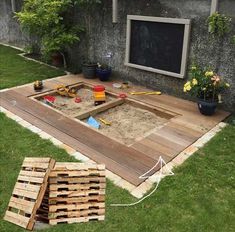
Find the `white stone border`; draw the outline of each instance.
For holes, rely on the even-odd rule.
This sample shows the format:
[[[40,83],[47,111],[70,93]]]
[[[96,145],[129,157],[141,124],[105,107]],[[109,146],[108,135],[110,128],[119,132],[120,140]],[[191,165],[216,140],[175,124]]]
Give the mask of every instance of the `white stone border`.
[[[48,139],[56,146],[65,150],[68,154],[72,156],[78,160],[85,163],[96,163],[87,157],[83,154],[77,151],[71,147],[65,144],[49,134],[43,131],[39,128],[24,120],[20,117],[0,106],[0,112],[2,112],[8,117],[15,121],[22,126],[39,135],[43,139]],[[208,132],[197,140],[197,141],[188,147],[174,158],[174,159],[167,164],[168,168],[171,170],[176,167],[180,165],[191,156],[200,148],[203,146],[228,124],[221,122],[218,124]],[[137,187],[127,181],[119,176],[108,170],[106,170],[106,177],[112,181],[115,185],[120,187],[130,192],[130,194],[137,198],[141,198],[153,187],[157,180],[157,176],[158,172],[157,172],[150,177],[144,182]],[[166,171],[164,166],[162,172]]]

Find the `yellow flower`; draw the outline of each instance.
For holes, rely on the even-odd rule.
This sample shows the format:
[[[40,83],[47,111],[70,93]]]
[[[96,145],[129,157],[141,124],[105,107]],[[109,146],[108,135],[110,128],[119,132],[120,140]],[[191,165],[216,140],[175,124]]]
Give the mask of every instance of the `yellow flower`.
[[[230,87],[230,84],[229,83],[225,83],[225,84],[226,87]]]
[[[187,81],[184,86],[185,87],[189,86],[191,84],[190,81]]]
[[[187,85],[186,90],[186,91],[190,91],[191,89],[191,85]]]
[[[198,68],[196,66],[192,66],[191,69],[192,70],[196,70]]]
[[[206,73],[205,71],[205,76],[208,77],[212,77],[214,75],[213,71],[207,71]]]
[[[189,81],[187,82],[186,82],[184,86],[183,91],[186,92],[191,90],[191,82]]]
[[[192,83],[194,86],[198,84],[197,78],[196,80],[195,77],[192,81]]]
[[[205,86],[202,90],[205,91],[206,91],[206,90]]]

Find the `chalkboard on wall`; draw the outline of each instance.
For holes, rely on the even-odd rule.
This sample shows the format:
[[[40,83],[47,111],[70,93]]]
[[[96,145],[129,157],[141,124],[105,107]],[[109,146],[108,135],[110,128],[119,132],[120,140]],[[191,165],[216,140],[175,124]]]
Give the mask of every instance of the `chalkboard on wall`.
[[[189,36],[190,20],[184,19],[159,18],[157,17],[133,16],[128,16],[127,29],[126,59],[125,64],[132,67],[168,75],[183,78],[185,74]]]

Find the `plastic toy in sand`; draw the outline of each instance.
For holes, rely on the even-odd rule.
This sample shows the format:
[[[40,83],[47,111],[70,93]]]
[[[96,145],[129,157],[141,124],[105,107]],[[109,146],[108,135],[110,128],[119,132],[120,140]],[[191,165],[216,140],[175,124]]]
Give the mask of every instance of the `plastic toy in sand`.
[[[96,118],[94,118],[91,116],[90,116],[87,121],[87,124],[94,128],[99,129],[100,127],[100,123],[98,122],[96,122],[98,121],[94,119]]]
[[[82,101],[80,97],[76,97],[74,101],[76,102],[74,103],[80,103]]]
[[[67,87],[64,85],[58,85],[57,87],[56,85],[56,89],[55,87],[57,93],[62,96],[70,97],[72,98],[77,97],[77,93],[76,95],[77,90],[75,88],[71,87],[72,88]]]
[[[44,100],[49,102],[54,103],[56,99],[54,96],[48,95],[43,97]]]
[[[95,106],[99,105],[106,102],[105,89],[106,88],[102,85],[97,85],[93,87],[94,102]]]
[[[108,121],[102,118],[99,118],[99,122],[100,120],[104,125],[109,126],[111,126],[111,122]]]
[[[118,97],[123,99],[127,98],[127,95],[124,93],[120,93],[118,96]]]

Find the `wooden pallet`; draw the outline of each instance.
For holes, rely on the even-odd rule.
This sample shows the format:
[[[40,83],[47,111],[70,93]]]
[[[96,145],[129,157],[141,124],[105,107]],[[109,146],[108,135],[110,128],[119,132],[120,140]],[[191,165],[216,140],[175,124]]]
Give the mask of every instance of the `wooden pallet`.
[[[106,185],[105,172],[105,166],[103,165],[90,164],[74,163],[57,163],[49,176],[49,183],[47,193],[44,198],[40,208],[38,211],[38,219],[49,222],[49,224],[53,225],[61,223],[70,223],[87,222],[93,220],[104,220],[105,210],[105,189]]]
[[[25,158],[22,165],[19,175],[12,194],[8,207],[4,217],[4,220],[11,222],[24,228],[30,230],[32,230],[34,226],[35,220],[36,211],[40,206],[44,196],[47,186],[48,177],[51,169],[55,166],[55,162],[52,158]]]

